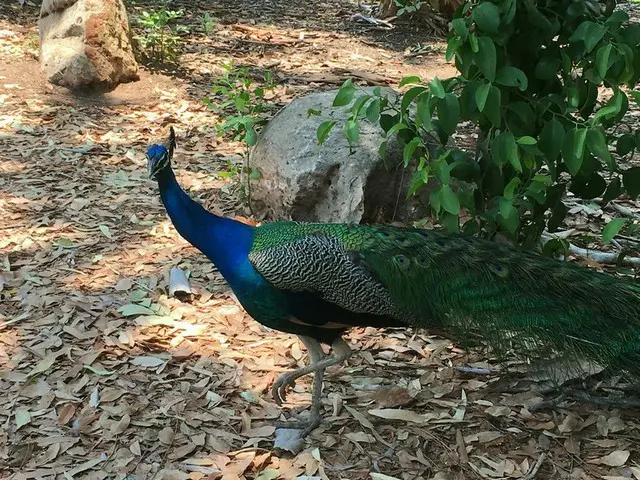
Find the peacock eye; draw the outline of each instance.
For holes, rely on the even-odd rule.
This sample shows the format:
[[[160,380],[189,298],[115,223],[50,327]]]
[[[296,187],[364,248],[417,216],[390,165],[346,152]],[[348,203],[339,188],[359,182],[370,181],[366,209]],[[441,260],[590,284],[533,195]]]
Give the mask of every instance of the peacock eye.
[[[415,261],[417,265],[425,267],[430,265],[430,259],[427,257],[422,256],[416,258]]]
[[[493,270],[495,274],[502,278],[506,278],[509,274],[509,270],[505,265],[498,263],[493,265]]]

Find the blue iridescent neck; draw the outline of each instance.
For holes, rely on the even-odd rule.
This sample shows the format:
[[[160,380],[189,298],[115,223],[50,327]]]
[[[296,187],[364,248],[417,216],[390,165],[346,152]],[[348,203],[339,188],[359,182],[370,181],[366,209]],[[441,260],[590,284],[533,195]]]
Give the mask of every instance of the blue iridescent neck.
[[[238,281],[238,276],[241,275],[253,242],[253,227],[236,221],[215,215],[209,212],[185,193],[179,185],[171,168],[162,169],[156,176],[162,201],[173,224],[181,236],[204,254],[218,269],[228,282],[232,285]]]

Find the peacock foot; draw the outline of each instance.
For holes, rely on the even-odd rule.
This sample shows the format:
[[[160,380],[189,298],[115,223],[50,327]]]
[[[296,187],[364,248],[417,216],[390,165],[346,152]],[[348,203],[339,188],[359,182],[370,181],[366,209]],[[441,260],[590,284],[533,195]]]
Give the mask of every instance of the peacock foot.
[[[295,380],[299,377],[295,375],[295,372],[290,372],[279,376],[274,383],[271,389],[272,396],[277,404],[280,405],[286,400],[286,391],[288,387],[294,388],[295,384]]]
[[[300,438],[304,438],[322,423],[322,419],[321,415],[315,415],[311,414],[307,420],[279,421],[275,423],[276,428],[281,428],[295,430],[302,430],[302,433],[300,434]]]

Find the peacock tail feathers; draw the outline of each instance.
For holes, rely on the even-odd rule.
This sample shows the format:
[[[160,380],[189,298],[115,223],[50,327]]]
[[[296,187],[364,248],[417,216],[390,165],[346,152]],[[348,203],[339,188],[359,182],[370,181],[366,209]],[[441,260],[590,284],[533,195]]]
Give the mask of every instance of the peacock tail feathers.
[[[458,235],[396,227],[278,222],[256,228],[249,260],[256,270],[278,289],[295,292],[311,292],[349,311],[389,316],[409,326],[448,330],[458,342],[481,338],[499,355],[512,350],[532,361],[544,361],[556,357],[577,361],[587,359],[604,366],[640,375],[640,284],[491,242]]]

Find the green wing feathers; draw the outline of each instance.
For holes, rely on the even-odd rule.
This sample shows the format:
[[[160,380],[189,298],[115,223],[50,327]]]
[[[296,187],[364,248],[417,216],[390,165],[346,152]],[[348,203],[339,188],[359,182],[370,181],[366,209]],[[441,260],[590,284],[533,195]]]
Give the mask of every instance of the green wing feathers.
[[[278,288],[317,292],[326,299],[354,311],[387,314],[411,326],[449,330],[457,342],[479,338],[499,354],[511,350],[528,359],[546,360],[556,356],[577,360],[585,358],[605,366],[640,375],[640,286],[636,283],[491,242],[457,235],[392,227],[327,224],[300,224],[291,222],[268,224],[257,229],[250,259],[256,269]]]

